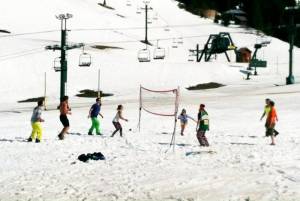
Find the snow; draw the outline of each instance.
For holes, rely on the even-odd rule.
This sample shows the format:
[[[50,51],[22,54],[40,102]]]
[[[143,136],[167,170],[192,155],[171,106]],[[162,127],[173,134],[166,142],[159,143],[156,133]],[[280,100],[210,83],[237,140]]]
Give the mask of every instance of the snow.
[[[245,30],[241,28],[227,28],[213,24],[210,20],[203,19],[179,9],[175,1],[152,0],[153,13],[158,13],[159,20],[150,25],[149,38],[154,45],[159,38],[159,45],[167,49],[166,60],[147,63],[137,63],[137,52],[146,46],[136,41],[145,39],[143,29],[125,29],[129,27],[140,27],[144,26],[143,17],[135,13],[137,8],[143,5],[141,1],[130,0],[132,7],[126,6],[126,0],[107,0],[108,5],[116,9],[110,10],[97,5],[98,1],[90,0],[39,1],[35,0],[20,1],[12,0],[5,2],[0,8],[0,25],[14,34],[55,30],[47,33],[23,35],[11,37],[1,33],[0,60],[1,69],[0,80],[0,147],[2,151],[0,155],[0,200],[119,200],[128,200],[241,201],[246,199],[264,201],[295,201],[300,199],[300,163],[299,112],[300,84],[285,86],[285,79],[288,74],[288,44],[272,37],[271,44],[261,49],[258,56],[268,61],[268,68],[258,70],[259,75],[246,80],[239,70],[246,66],[232,62],[228,64],[224,55],[219,55],[216,61],[197,63],[187,61],[189,49],[194,49],[197,42],[202,47],[210,34],[225,31],[230,32],[235,44],[240,47],[248,46],[252,51],[255,44],[261,38],[254,34],[256,30]],[[152,89],[167,89],[180,87],[180,109],[185,108],[190,116],[196,117],[200,102],[204,103],[210,116],[211,127],[207,134],[211,146],[206,148],[200,147],[195,136],[195,125],[191,120],[183,136],[179,135],[179,125],[177,129],[175,148],[169,146],[174,119],[155,116],[142,112],[141,133],[137,130],[138,113],[138,93],[140,84]],[[53,71],[52,66],[54,58],[59,56],[59,52],[45,51],[44,46],[60,43],[59,22],[54,15],[67,12],[71,13],[75,16],[68,21],[68,26],[72,31],[68,33],[68,42],[82,42],[92,45],[108,45],[124,48],[99,50],[87,46],[86,50],[93,56],[93,65],[89,68],[78,68],[78,57],[82,50],[72,50],[68,52],[68,91],[72,112],[70,116],[71,132],[64,141],[58,141],[57,135],[62,127],[58,118],[58,111],[54,109],[58,105],[59,87],[59,74]],[[75,97],[80,89],[97,89],[98,68],[101,73],[101,89],[115,95],[103,99],[101,126],[105,136],[87,136],[90,121],[87,117],[89,108],[95,100]],[[31,132],[30,117],[35,103],[16,103],[20,100],[44,95],[44,75],[46,71],[47,77],[47,111],[43,111],[44,138],[40,144],[24,142]],[[264,121],[259,121],[264,105],[264,98],[270,98],[275,101],[279,119],[276,127],[280,133],[276,140],[277,146],[269,146],[270,139],[264,137]],[[124,104],[124,115],[130,122],[122,122],[125,137],[121,138],[117,135],[113,138],[109,137],[113,130],[112,120],[118,104]],[[81,153],[101,152],[105,155],[106,160],[83,163],[76,159]],[[189,91],[185,87],[213,81],[227,85],[217,89]],[[300,78],[299,61],[300,50],[295,47],[294,54],[294,72],[297,83]],[[184,44],[175,49],[171,49],[173,38],[184,37]],[[153,104],[153,109],[163,111],[170,102],[161,98],[161,105]],[[165,32],[163,28],[152,28],[170,25],[171,32]],[[113,30],[78,30],[112,28]],[[234,61],[234,54],[230,53],[230,58]],[[185,27],[171,25],[187,25],[194,25]],[[152,53],[155,47],[149,47]]]

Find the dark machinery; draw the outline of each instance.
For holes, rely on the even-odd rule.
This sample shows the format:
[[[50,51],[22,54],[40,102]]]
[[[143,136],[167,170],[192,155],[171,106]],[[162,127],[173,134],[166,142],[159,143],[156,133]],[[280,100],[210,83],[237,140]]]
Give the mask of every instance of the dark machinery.
[[[257,59],[257,51],[263,47],[264,47],[271,43],[268,41],[269,42],[264,42],[257,44],[254,45],[255,50],[249,64],[248,70],[252,70],[253,67],[255,69],[254,74],[255,75],[257,75],[257,71],[256,68],[266,68],[267,66],[267,61],[263,60]]]
[[[199,45],[197,45],[196,54],[197,52],[197,62],[201,62],[203,55],[206,62],[210,60],[211,56],[214,55],[223,53],[225,54],[228,61],[229,62],[230,62],[229,55],[228,57],[227,51],[233,50],[236,54],[236,46],[235,46],[229,33],[227,32],[221,32],[218,34],[211,34],[208,39],[205,45],[203,50],[199,50]],[[200,57],[199,58],[199,53],[201,53]]]

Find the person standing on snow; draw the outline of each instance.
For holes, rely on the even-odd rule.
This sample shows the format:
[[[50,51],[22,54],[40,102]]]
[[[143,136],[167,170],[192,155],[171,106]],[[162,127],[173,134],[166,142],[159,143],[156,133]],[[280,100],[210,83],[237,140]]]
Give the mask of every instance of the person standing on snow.
[[[275,136],[279,134],[278,133],[274,128],[275,128],[276,121],[278,121],[278,118],[277,113],[275,107],[275,103],[272,101],[270,101],[270,113],[269,111],[268,116],[266,122],[266,128],[267,128],[266,132],[266,136],[270,136],[271,138],[271,144],[269,145],[275,145]]]
[[[29,142],[32,142],[34,139],[36,143],[38,143],[40,142],[42,138],[42,134],[43,130],[42,129],[41,122],[44,122],[44,119],[41,118],[43,102],[45,101],[41,100],[37,102],[37,106],[33,109],[33,111],[31,119],[32,132],[30,137],[28,139]]]
[[[113,122],[112,122],[116,130],[112,133],[111,137],[114,137],[115,133],[119,131],[120,131],[120,135],[122,138],[122,127],[119,121],[121,119],[127,122],[128,122],[128,119],[124,118],[122,115],[123,107],[122,105],[118,105],[117,110],[117,112],[113,120]]]
[[[266,131],[267,133],[268,128],[267,123],[267,119],[269,114],[271,110],[271,104],[270,106],[271,101],[272,100],[268,98],[265,100],[266,104],[264,108],[264,111],[260,119],[261,121],[265,116],[267,117],[266,120],[265,125]],[[279,132],[274,129],[275,136],[279,134]]]
[[[205,110],[205,106],[204,104],[200,104],[200,106],[198,116],[198,120],[196,129],[197,131],[197,138],[200,144],[200,146],[209,146],[209,144],[205,135],[206,131],[209,130],[209,120],[207,111]]]
[[[181,132],[180,132],[182,136],[184,135],[184,131],[186,126],[188,122],[188,119],[192,119],[193,121],[197,122],[195,119],[186,114],[186,110],[184,109],[182,109],[182,111],[180,115],[179,114],[178,119],[180,119],[181,127]]]
[[[65,135],[68,131],[70,126],[69,121],[67,116],[68,114],[71,115],[72,113],[70,112],[71,110],[69,106],[68,100],[69,98],[68,96],[64,96],[61,100],[60,107],[59,105],[60,113],[60,120],[63,126],[64,126],[62,130],[58,136],[60,140],[63,140]]]
[[[100,113],[101,107],[101,100],[100,98],[96,98],[96,103],[93,104],[90,109],[89,112],[88,118],[91,118],[92,124],[89,130],[88,135],[92,135],[94,128],[96,131],[96,135],[102,135],[100,131],[100,123],[97,117],[99,114],[103,119],[103,115]]]

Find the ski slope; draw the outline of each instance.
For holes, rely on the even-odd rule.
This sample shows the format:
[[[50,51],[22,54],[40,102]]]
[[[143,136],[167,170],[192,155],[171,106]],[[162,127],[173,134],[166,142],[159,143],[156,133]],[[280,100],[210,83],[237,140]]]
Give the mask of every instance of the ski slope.
[[[0,33],[0,64],[1,68],[0,81],[0,149],[0,201],[13,200],[94,200],[109,201],[114,200],[219,201],[243,201],[248,198],[255,201],[296,201],[300,199],[300,185],[299,130],[299,105],[300,91],[299,84],[285,86],[285,79],[288,75],[288,44],[275,38],[257,36],[255,30],[231,27],[227,28],[214,24],[209,20],[198,17],[178,8],[175,0],[151,0],[149,17],[157,16],[158,20],[149,25],[148,38],[153,45],[148,47],[152,54],[157,42],[166,49],[166,60],[138,63],[137,52],[146,46],[139,41],[144,39],[144,15],[136,13],[137,9],[143,6],[143,2],[136,0],[107,0],[108,5],[115,9],[108,9],[98,5],[99,1],[91,0],[32,0],[22,1],[12,0],[3,2],[1,8],[0,28],[9,30],[11,34]],[[184,136],[180,136],[178,124],[175,149],[169,146],[174,119],[153,116],[143,112],[141,133],[137,131],[138,111],[138,94],[140,85],[153,89],[167,89],[180,87],[180,109],[185,108],[190,115],[196,118],[200,103],[205,103],[210,116],[211,128],[207,135],[211,146],[207,148],[199,147],[195,134],[195,124],[190,120]],[[253,51],[254,44],[267,38],[272,43],[258,52],[258,58],[268,60],[268,68],[258,70],[259,75],[247,80],[240,70],[247,67],[243,64],[226,61],[225,55],[218,55],[217,60],[204,63],[188,62],[189,49],[194,49],[198,42],[202,48],[211,33],[229,32],[235,44],[239,47],[247,47]],[[60,74],[53,71],[53,62],[60,52],[46,51],[44,46],[59,44],[60,38],[60,23],[54,16],[62,13],[72,13],[74,17],[68,20],[68,43],[86,43],[86,51],[92,55],[92,64],[90,68],[78,68],[80,49],[68,51],[68,80],[67,91],[72,109],[70,133],[63,142],[56,139],[61,127],[58,117],[58,111],[53,109],[58,105]],[[87,118],[89,107],[95,100],[75,97],[81,89],[97,89],[99,68],[101,73],[100,84],[101,90],[115,95],[103,99],[101,127],[104,133],[103,137],[86,135],[91,122]],[[25,142],[31,131],[30,121],[31,113],[35,103],[17,103],[17,101],[44,95],[45,72],[47,77],[46,93],[48,111],[43,111],[44,127],[43,141],[39,144]],[[270,139],[264,137],[264,122],[259,121],[264,105],[264,98],[270,98],[275,101],[279,117],[277,128],[281,132],[276,140],[277,146],[269,146]],[[129,119],[129,123],[123,122],[125,137],[109,137],[113,129],[112,121],[118,104],[124,104],[124,116]],[[77,160],[78,154],[100,152],[105,155],[107,161],[92,161],[86,164]],[[185,87],[208,82],[218,82],[227,86],[217,89],[194,91],[188,91]],[[294,48],[294,73],[296,81],[300,80],[299,60],[300,54],[299,48]],[[164,110],[167,101],[161,98],[161,103],[152,105],[155,110]],[[94,49],[93,45],[103,45],[117,47],[122,49]],[[183,43],[177,49],[172,48],[173,41],[183,37]],[[233,53],[229,53],[231,60],[235,60]]]

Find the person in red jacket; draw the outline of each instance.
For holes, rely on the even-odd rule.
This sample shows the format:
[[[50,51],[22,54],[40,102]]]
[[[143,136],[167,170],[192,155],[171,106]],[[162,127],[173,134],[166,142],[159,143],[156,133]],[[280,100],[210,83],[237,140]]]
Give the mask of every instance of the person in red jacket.
[[[266,136],[270,136],[271,138],[271,145],[275,145],[275,139],[276,133],[278,133],[275,129],[276,121],[278,121],[278,118],[277,113],[275,107],[275,103],[272,101],[270,101],[270,106],[271,108],[269,113],[268,114],[266,122],[266,128],[267,128],[266,132]]]

